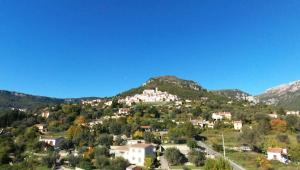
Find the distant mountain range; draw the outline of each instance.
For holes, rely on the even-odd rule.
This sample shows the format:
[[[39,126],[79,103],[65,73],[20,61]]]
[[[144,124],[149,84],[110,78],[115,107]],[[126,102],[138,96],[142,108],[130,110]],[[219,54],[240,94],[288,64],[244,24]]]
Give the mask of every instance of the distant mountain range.
[[[242,100],[246,100],[247,97],[251,96],[250,94],[245,92],[238,89],[227,89],[223,90],[218,90],[212,91],[215,93],[219,95],[222,95],[232,99]]]
[[[165,91],[171,94],[177,95],[179,97],[183,99],[199,100],[204,97],[207,97],[219,100],[230,100],[234,99],[239,100],[258,99],[262,103],[275,105],[285,107],[283,108],[289,109],[300,110],[300,81],[293,82],[268,89],[265,93],[257,96],[252,96],[248,93],[237,89],[230,89],[210,91],[204,88],[197,83],[193,81],[189,80],[184,80],[174,76],[162,76],[158,77],[151,78],[139,87],[133,88],[117,95],[117,97],[133,96],[135,94],[142,93],[146,89],[153,89],[157,88],[161,91]],[[95,99],[99,97],[76,98],[70,99],[62,99],[40,96],[31,95],[22,93],[0,90],[0,108],[32,108],[41,107],[53,104],[57,104],[67,102],[78,102],[82,100]]]
[[[17,92],[6,91],[4,90],[0,90],[0,108],[19,108],[17,109],[32,108],[43,107],[48,105],[51,104],[58,104],[64,102],[64,99],[60,99],[48,97],[31,95]]]
[[[266,92],[258,96],[259,100],[267,104],[270,104],[279,106],[290,109],[299,110],[300,110],[300,81],[295,81],[289,83],[280,85],[266,90]]]

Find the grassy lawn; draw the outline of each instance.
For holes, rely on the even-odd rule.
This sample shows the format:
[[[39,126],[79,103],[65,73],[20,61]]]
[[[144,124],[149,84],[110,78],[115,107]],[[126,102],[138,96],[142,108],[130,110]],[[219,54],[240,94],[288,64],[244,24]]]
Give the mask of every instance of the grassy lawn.
[[[272,167],[276,170],[298,170],[300,169],[300,165],[292,164],[288,164],[288,165],[280,163],[281,162],[275,161],[271,161],[271,163]]]
[[[253,152],[235,152],[229,151],[227,152],[226,153],[227,157],[234,161],[248,170],[256,170],[258,169],[256,165],[257,164],[256,161],[258,156],[260,156],[261,155]]]
[[[55,132],[57,133],[51,132],[49,132],[45,134],[45,136],[58,137],[66,137],[66,132]]]
[[[209,129],[205,131],[200,135],[207,137],[207,141],[204,142],[210,145],[212,145],[214,143],[221,144],[222,142],[222,132],[223,132],[224,137],[225,145],[229,147],[239,146],[240,144],[238,140],[240,133],[231,129],[227,129],[223,130],[224,131],[219,130]]]
[[[228,151],[227,153],[227,157],[231,159],[242,166],[248,170],[257,170],[257,169],[261,170],[261,168],[259,168],[255,165],[257,165],[256,159],[262,155],[257,153],[251,152],[238,152]],[[288,165],[281,163],[277,161],[270,161],[271,165],[274,169],[275,170],[298,170],[300,169],[300,165],[292,164],[288,164]]]
[[[185,167],[186,167],[193,170],[202,170],[202,168],[201,167],[197,167],[190,165],[185,165],[183,166],[171,166],[170,169],[175,170],[181,170]]]
[[[45,166],[40,166],[35,169],[37,170],[50,170],[52,168],[48,168]]]

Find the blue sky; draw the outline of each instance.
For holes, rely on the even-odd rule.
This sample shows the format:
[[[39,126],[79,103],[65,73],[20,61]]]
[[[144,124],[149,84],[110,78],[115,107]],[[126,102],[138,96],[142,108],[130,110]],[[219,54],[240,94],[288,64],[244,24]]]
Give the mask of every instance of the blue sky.
[[[300,1],[295,0],[193,0],[90,0],[0,0],[0,89],[12,90],[34,94],[59,97],[109,96],[139,85],[151,77],[162,75],[175,75],[185,79],[192,79],[208,89],[219,89],[238,88],[253,94],[257,94],[274,85],[300,79]]]

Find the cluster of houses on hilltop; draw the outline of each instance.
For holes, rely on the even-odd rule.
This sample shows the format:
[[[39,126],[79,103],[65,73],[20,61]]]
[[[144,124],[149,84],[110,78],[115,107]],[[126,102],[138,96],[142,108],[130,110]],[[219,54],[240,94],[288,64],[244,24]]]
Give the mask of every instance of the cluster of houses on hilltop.
[[[149,89],[144,90],[142,94],[137,94],[133,96],[128,96],[124,99],[120,99],[119,102],[121,103],[125,103],[129,106],[130,106],[134,103],[145,102],[165,102],[163,101],[169,102],[174,101],[178,101],[179,99],[176,95],[168,94],[170,93],[160,91],[156,88],[155,90]]]
[[[81,104],[86,105],[97,106],[104,101],[100,99],[95,99],[93,100],[83,100],[82,99]]]
[[[212,118],[214,121],[223,120],[224,119],[231,120],[231,118],[232,116],[230,112],[220,112],[216,113],[212,113]]]

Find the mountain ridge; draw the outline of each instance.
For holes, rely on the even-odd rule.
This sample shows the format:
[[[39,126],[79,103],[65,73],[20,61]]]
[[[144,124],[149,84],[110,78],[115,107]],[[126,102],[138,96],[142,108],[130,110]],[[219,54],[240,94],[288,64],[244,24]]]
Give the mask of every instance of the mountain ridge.
[[[263,93],[257,96],[263,103],[271,105],[275,105],[289,109],[293,109],[300,110],[300,81],[298,80],[287,83],[278,85],[271,88],[269,88]]]
[[[259,99],[262,103],[267,104],[279,106],[288,109],[293,109],[300,110],[300,80],[298,80],[283,84],[269,88],[263,93],[256,96],[252,96],[248,93],[239,89],[231,89],[209,90],[203,87],[195,81],[182,79],[175,76],[165,75],[167,76],[161,76],[149,78],[147,81],[140,86],[133,88],[115,95],[117,97],[124,97],[142,93],[146,89],[155,89],[157,86],[159,90],[174,94],[183,99],[192,99],[199,100],[203,97],[209,97],[222,99],[226,100],[229,99],[233,99],[244,100],[248,97],[254,97]],[[51,104],[58,104],[66,102],[80,102],[81,100],[98,99],[104,97],[91,97],[69,98],[59,98],[35,95],[12,91],[4,90],[0,90],[0,108],[22,108],[39,107]]]

